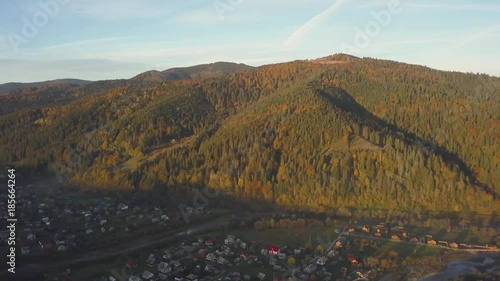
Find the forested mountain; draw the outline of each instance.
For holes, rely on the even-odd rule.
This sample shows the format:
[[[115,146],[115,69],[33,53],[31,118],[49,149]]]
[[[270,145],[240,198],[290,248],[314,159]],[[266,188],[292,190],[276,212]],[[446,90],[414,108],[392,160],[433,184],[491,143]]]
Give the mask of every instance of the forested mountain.
[[[500,77],[439,71],[424,67],[368,58],[362,59],[345,55],[335,55],[313,61],[297,61],[248,69],[225,75],[190,77],[159,82],[155,79],[100,88],[96,84],[75,100],[63,105],[44,105],[0,116],[0,162],[56,173],[72,182],[95,187],[130,190],[213,187],[239,198],[258,198],[281,205],[321,210],[343,207],[394,210],[466,211],[490,213],[500,209],[500,94]]]
[[[2,84],[0,84],[0,94],[14,90],[24,88],[35,88],[44,86],[48,86],[61,84],[70,85],[84,85],[92,82],[90,81],[83,80],[77,79],[56,79],[58,80],[53,80],[40,82],[26,83],[18,83],[14,82]]]
[[[215,62],[217,63],[204,64],[188,67],[183,67],[173,68],[162,71],[153,70],[142,73],[132,78],[132,80],[152,81],[159,82],[177,80],[204,79],[205,78],[218,77],[235,73],[252,68],[253,67],[243,64],[239,64],[227,62]]]
[[[113,89],[117,87],[133,84],[139,84],[144,82],[139,81],[123,80],[111,80],[99,81],[86,84],[78,84],[56,83],[43,84],[36,87],[25,87],[9,91],[0,95],[0,115],[17,111],[23,109],[32,109],[47,106],[62,106],[85,96],[90,95],[98,94],[105,91]]]

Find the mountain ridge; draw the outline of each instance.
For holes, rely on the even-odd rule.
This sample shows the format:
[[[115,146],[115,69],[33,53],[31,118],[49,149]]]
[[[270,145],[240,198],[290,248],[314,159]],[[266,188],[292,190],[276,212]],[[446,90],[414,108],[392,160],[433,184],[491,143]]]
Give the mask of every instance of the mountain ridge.
[[[498,124],[500,96],[486,92],[481,95],[470,95],[484,82],[482,75],[442,72],[423,67],[373,59],[342,58],[333,56],[332,60],[344,63],[317,63],[313,61],[298,61],[264,66],[227,75],[197,79],[155,81],[117,81],[113,84],[90,84],[87,94],[63,105],[18,110],[15,114],[0,116],[0,132],[17,131],[5,135],[5,143],[0,144],[0,162],[32,167],[41,171],[54,173],[70,182],[100,188],[147,191],[153,189],[214,187],[238,196],[272,201],[276,204],[322,210],[341,207],[375,209],[406,210],[495,212],[500,207],[498,179],[499,148],[494,139],[500,135]],[[490,78],[486,90],[497,87],[500,79]]]
[[[28,88],[46,86],[61,84],[83,85],[88,84],[93,82],[93,81],[71,78],[64,78],[60,79],[51,80],[36,82],[11,82],[0,84],[0,95],[10,91],[19,89],[24,88]]]
[[[231,74],[254,68],[252,67],[241,63],[223,62],[214,62],[216,63],[202,64],[185,67],[176,67],[161,71],[155,70],[144,72],[133,77],[131,80],[140,80],[160,82],[172,80],[185,80],[209,78]]]

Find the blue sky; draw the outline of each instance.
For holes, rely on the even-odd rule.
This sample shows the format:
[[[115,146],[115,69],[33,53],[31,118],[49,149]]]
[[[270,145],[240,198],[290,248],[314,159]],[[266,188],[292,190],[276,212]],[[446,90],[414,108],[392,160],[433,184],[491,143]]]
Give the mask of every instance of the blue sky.
[[[340,52],[348,52],[354,55],[388,59],[429,66],[438,69],[486,73],[500,77],[500,2],[496,0],[418,0],[167,0],[12,0],[0,2],[0,83],[38,81],[62,78],[76,78],[94,80],[128,78],[144,71],[219,61],[241,62],[256,66],[299,59],[312,59]]]

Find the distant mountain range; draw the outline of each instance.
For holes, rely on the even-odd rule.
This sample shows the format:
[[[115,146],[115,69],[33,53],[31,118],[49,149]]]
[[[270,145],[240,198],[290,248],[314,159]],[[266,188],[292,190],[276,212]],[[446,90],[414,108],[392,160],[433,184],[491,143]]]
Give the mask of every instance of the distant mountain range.
[[[324,211],[336,208],[397,211],[468,212],[491,214],[500,210],[500,77],[440,71],[417,65],[338,54],[314,60],[305,60],[255,67],[231,63],[218,63],[142,73],[131,79],[100,81],[82,84],[52,84],[14,90],[0,96],[0,164],[8,164],[54,175],[73,183],[105,189],[134,190],[191,190],[204,187],[216,188],[234,197],[262,200],[286,207]]]
[[[10,91],[23,88],[36,88],[44,86],[65,85],[78,85],[78,86],[87,84],[93,82],[91,81],[76,79],[56,79],[58,80],[54,80],[39,82],[23,83],[13,82],[2,84],[0,84],[0,94]]]
[[[217,62],[215,63],[198,65],[189,67],[180,67],[168,69],[164,71],[148,71],[140,74],[130,79],[104,80],[95,82],[76,79],[60,79],[41,82],[23,83],[12,83],[0,84],[0,115],[16,111],[21,108],[31,108],[43,105],[60,105],[68,103],[80,97],[93,94],[121,86],[154,82],[200,79],[223,76],[253,68],[247,65],[228,62]]]
[[[244,70],[251,69],[252,67],[247,65],[227,62],[217,62],[215,63],[198,65],[189,67],[181,67],[168,69],[164,71],[159,71],[153,70],[142,73],[132,78],[132,80],[152,81],[159,82],[170,80],[181,80],[200,79],[217,77],[234,73],[240,72]]]

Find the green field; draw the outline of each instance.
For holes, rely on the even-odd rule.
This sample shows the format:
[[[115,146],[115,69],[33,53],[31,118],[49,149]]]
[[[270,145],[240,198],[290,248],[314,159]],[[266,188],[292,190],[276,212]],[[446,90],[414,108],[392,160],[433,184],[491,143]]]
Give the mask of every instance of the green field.
[[[256,241],[265,244],[275,244],[280,246],[297,247],[304,247],[306,242],[310,240],[314,247],[325,242],[327,243],[332,241],[339,235],[334,232],[335,227],[314,227],[316,228],[284,229],[270,229],[261,231],[253,229],[229,231],[228,234],[232,234],[239,238],[249,241]]]
[[[480,231],[475,232],[470,230],[453,230],[449,232],[447,230],[443,229],[427,227],[408,227],[407,230],[418,235],[432,235],[433,239],[437,241],[444,241],[461,243],[476,244],[484,245],[493,242],[494,237],[488,233],[484,233]]]

